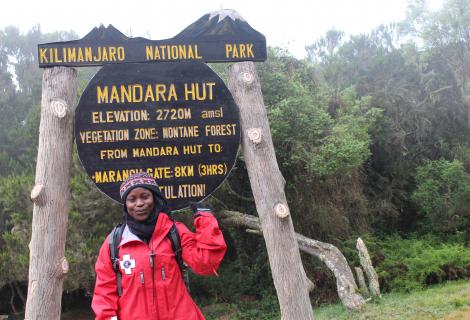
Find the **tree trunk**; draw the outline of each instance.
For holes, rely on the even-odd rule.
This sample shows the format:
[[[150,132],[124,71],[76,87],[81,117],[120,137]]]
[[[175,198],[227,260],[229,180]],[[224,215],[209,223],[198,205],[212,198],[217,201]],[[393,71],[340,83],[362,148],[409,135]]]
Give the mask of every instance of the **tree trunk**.
[[[31,193],[33,203],[32,237],[29,245],[30,257],[28,292],[25,319],[30,320],[60,320],[61,302],[63,278],[68,271],[68,264],[64,256],[69,205],[70,191],[69,183],[73,140],[73,122],[76,105],[77,85],[77,73],[74,68],[56,67],[45,70],[43,74],[40,129],[35,185]]]
[[[355,267],[355,269],[359,285],[359,287],[363,295],[363,296],[368,297],[369,295],[369,291],[366,285],[363,269],[359,267]]]
[[[352,272],[344,256],[338,248],[330,244],[311,239],[297,233],[296,232],[295,236],[301,250],[320,259],[332,271],[336,278],[337,290],[339,296],[344,306],[349,309],[354,310],[360,309],[365,303],[364,299],[356,292],[357,286]],[[222,211],[220,214],[222,218],[221,222],[225,224],[240,227],[240,226],[255,230],[260,230],[259,220],[256,217],[238,212],[230,211]]]
[[[368,251],[364,243],[361,238],[357,239],[356,247],[359,253],[360,263],[368,279],[369,287],[369,291],[372,296],[381,298],[380,288],[378,279],[378,275],[373,267]]]
[[[312,308],[309,297],[308,282],[301,260],[298,246],[284,191],[285,181],[280,172],[278,167],[263,99],[259,80],[253,62],[241,62],[231,65],[228,69],[228,85],[235,100],[240,109],[242,144],[245,161],[256,206],[260,219],[261,227],[266,244],[272,274],[280,306],[282,320],[307,320],[314,319]]]

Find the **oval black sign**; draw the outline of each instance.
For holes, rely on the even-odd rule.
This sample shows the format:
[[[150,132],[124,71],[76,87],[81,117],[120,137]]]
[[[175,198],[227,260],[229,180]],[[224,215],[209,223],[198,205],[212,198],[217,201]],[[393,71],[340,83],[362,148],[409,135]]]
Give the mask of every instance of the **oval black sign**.
[[[134,64],[106,65],[91,80],[80,99],[76,112],[75,135],[79,157],[87,173],[101,191],[116,201],[120,201],[119,186],[131,173],[146,171],[156,179],[167,199],[171,209],[176,210],[187,206],[188,201],[199,201],[207,197],[221,184],[232,168],[236,159],[240,140],[240,130],[238,109],[229,90],[217,74],[202,62],[171,62],[158,64],[138,63]]]

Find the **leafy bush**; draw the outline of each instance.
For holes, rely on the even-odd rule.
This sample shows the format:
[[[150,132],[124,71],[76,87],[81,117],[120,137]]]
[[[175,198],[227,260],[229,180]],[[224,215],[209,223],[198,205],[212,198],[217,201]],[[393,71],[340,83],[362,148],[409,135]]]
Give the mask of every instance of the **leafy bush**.
[[[429,161],[424,165],[417,168],[416,175],[416,179],[417,187],[412,196],[413,200],[417,202],[421,209],[424,213],[432,229],[436,231],[467,231],[470,224],[470,175],[465,170],[462,163],[457,160],[450,162],[446,160],[440,160],[436,161]]]
[[[30,175],[11,175],[0,179],[0,276],[0,287],[15,282],[27,281],[28,273],[29,257],[28,244],[31,237],[30,232],[31,215],[32,209],[30,201],[24,201],[29,195],[33,179]]]
[[[429,236],[419,239],[404,239],[397,236],[381,240],[377,240],[375,245],[371,246],[375,252],[371,252],[376,261],[379,261],[376,269],[380,279],[382,288],[387,291],[406,291],[417,288],[422,288],[428,285],[439,283],[449,280],[453,280],[470,277],[470,248],[462,243],[456,242],[443,242],[434,236]]]

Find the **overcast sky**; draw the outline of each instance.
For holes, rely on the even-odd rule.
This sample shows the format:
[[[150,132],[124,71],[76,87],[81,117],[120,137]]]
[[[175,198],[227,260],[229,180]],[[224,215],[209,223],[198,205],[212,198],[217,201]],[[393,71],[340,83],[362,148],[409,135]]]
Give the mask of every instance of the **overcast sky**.
[[[264,1],[248,0],[124,0],[80,0],[76,1],[42,0],[8,0],[2,2],[0,13],[0,28],[10,25],[18,26],[22,32],[26,32],[33,26],[39,24],[43,32],[62,30],[73,30],[82,37],[95,26],[111,24],[127,35],[146,37],[155,40],[170,38],[207,13],[221,9],[235,9],[254,28],[265,35],[269,46],[279,46],[287,48],[298,58],[305,57],[304,47],[324,35],[326,31],[333,28],[344,31],[348,34],[356,34],[370,31],[380,24],[403,20],[406,13],[408,0],[309,0]],[[439,9],[444,0],[428,0],[429,7],[434,10]]]

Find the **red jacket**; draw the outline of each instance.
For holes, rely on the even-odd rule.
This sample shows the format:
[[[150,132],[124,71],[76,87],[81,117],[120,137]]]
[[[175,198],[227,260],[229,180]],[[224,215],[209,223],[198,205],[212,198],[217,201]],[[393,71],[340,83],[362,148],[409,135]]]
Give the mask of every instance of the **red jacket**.
[[[117,290],[116,274],[111,263],[108,239],[103,243],[95,266],[96,280],[92,306],[98,320],[204,320],[204,316],[191,298],[186,288],[169,239],[166,237],[173,223],[166,214],[160,213],[158,218],[155,230],[148,245],[139,239],[126,226],[119,246],[120,268],[122,276],[122,286],[123,294],[119,298]],[[203,275],[214,275],[226,251],[226,245],[216,220],[210,212],[201,212],[195,220],[196,234],[189,231],[185,225],[177,222],[176,224],[181,240],[183,260],[187,263],[193,272]],[[150,265],[150,254],[155,253],[153,271]]]

